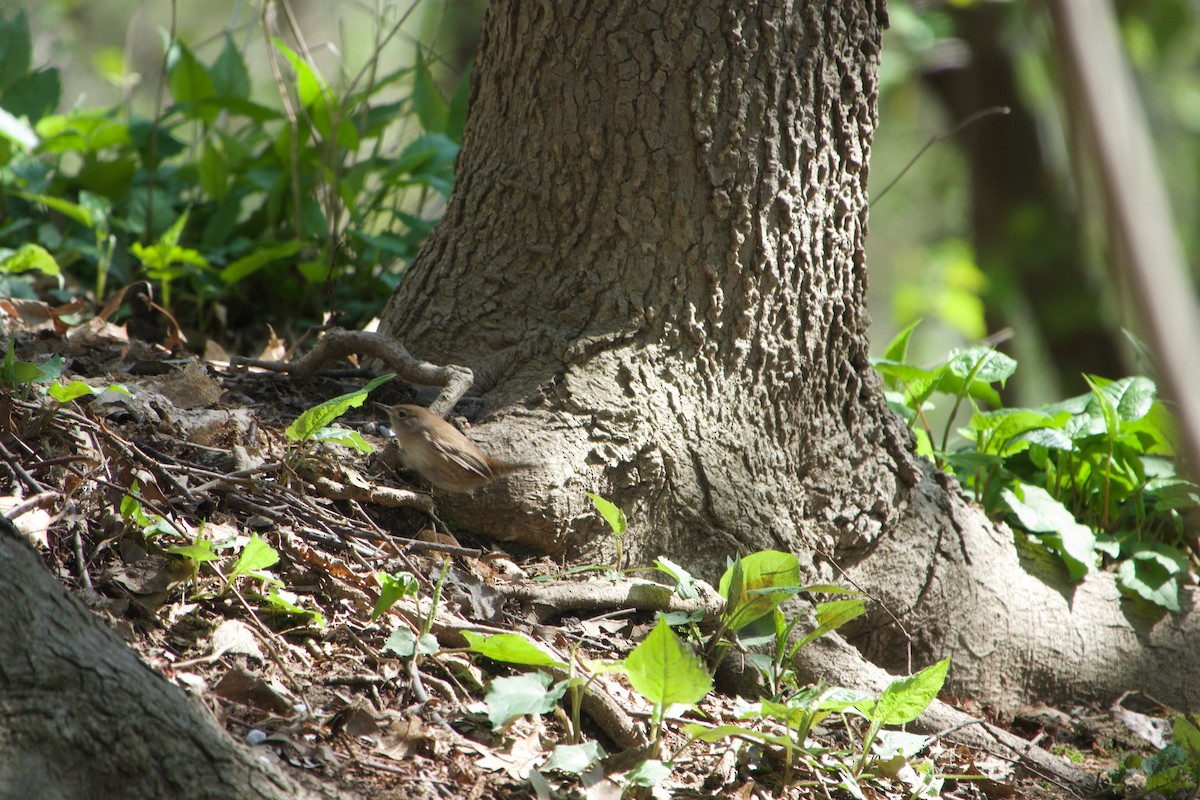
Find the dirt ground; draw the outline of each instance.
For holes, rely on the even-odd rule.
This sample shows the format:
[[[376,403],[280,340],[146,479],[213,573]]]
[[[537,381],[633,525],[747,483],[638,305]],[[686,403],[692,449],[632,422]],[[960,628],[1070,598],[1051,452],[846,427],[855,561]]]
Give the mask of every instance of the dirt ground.
[[[364,386],[368,374],[349,363],[305,384],[271,372],[233,369],[215,353],[207,360],[130,338],[126,328],[97,320],[74,326],[47,309],[44,321],[0,300],[15,343],[9,365],[25,362],[45,370],[41,378],[6,386],[0,397],[0,504],[40,551],[50,569],[166,678],[202,700],[235,739],[268,749],[296,770],[308,771],[359,795],[382,798],[655,797],[1059,797],[1068,792],[1018,768],[1005,754],[977,752],[934,737],[919,756],[875,765],[859,784],[836,769],[863,739],[859,720],[831,717],[816,727],[789,770],[784,749],[744,735],[691,744],[680,728],[687,722],[738,725],[777,737],[786,731],[765,720],[738,720],[738,700],[716,689],[697,706],[669,717],[659,746],[649,744],[651,708],[617,672],[595,676],[576,732],[596,750],[554,748],[572,741],[571,703],[495,725],[487,695],[494,680],[532,671],[466,651],[464,633],[519,632],[584,675],[592,661],[621,659],[648,634],[657,616],[651,608],[577,607],[549,590],[567,580],[578,585],[567,596],[620,579],[599,570],[568,574],[568,565],[503,549],[461,531],[441,531],[429,512],[437,504],[412,475],[396,471],[387,433],[370,402],[350,409],[336,422],[376,448],[370,456],[339,444],[291,441],[284,431],[304,410]],[[962,698],[957,705],[1101,773],[1128,750],[1148,748],[1119,709],[1030,709],[1015,720],[999,720]],[[416,589],[374,620],[381,573],[412,576]],[[672,762],[670,772],[652,788],[635,786],[635,767],[653,753]],[[371,402],[411,401],[412,389],[394,380],[371,394]],[[77,380],[96,390],[61,404],[44,392]]]

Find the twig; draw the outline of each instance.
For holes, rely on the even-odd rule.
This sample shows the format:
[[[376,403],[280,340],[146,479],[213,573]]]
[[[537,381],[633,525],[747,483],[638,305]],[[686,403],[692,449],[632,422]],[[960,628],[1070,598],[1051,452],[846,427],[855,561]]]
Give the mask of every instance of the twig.
[[[379,359],[404,379],[412,383],[444,387],[430,409],[444,416],[470,388],[474,380],[473,372],[466,367],[455,365],[440,366],[415,358],[396,340],[374,332],[331,330],[320,339],[312,350],[297,361],[285,362],[233,357],[230,363],[231,369],[248,366],[289,374],[298,381],[308,381],[315,377],[325,365],[352,354],[363,355]]]

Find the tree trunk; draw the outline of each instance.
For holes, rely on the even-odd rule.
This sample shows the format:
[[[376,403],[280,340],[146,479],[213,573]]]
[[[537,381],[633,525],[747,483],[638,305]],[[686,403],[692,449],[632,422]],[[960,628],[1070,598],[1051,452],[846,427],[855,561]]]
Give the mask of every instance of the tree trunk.
[[[470,495],[440,497],[444,515],[463,528],[579,559],[603,557],[611,545],[584,492],[608,495],[629,515],[631,564],[666,554],[712,579],[732,555],[770,547],[796,551],[812,579],[839,580],[841,568],[901,618],[914,638],[919,665],[952,654],[951,689],[1008,708],[1030,694],[1108,696],[1151,679],[1139,672],[1138,658],[1162,657],[1153,644],[1196,648],[1187,616],[1160,622],[1148,639],[1104,578],[1073,587],[1051,570],[1025,573],[1007,529],[996,529],[946,478],[912,455],[908,432],[888,410],[868,361],[865,245],[869,148],[876,120],[876,67],[885,12],[881,2],[765,4],[706,0],[693,3],[491,4],[485,24],[456,189],[445,216],[388,307],[381,328],[427,359],[464,364],[474,370],[488,422],[471,433],[489,453],[511,460],[539,460],[544,467]],[[902,665],[904,651],[887,616],[876,612],[857,630],[859,647],[890,668]],[[1155,684],[1160,700],[1195,701],[1199,684],[1194,663]]]
[[[0,640],[5,646],[0,671],[0,797],[57,800],[108,797],[195,800],[302,798],[319,797],[274,769],[262,757],[234,744],[208,713],[160,675],[145,667],[131,650],[84,608],[38,561],[38,557],[7,519],[0,517]]]

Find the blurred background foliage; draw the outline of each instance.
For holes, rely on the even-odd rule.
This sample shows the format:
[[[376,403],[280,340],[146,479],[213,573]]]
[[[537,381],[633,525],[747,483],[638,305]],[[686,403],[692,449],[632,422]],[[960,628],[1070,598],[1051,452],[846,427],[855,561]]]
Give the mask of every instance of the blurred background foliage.
[[[916,318],[926,319],[911,348],[913,362],[940,360],[951,347],[999,335],[1022,369],[1009,401],[1030,405],[1086,390],[1081,373],[1116,376],[1139,370],[1122,328],[1135,329],[1132,305],[1111,264],[1101,197],[1063,100],[1054,32],[1043,7],[1033,0],[892,0],[881,69],[880,123],[871,160],[870,302],[877,348]],[[61,0],[20,0],[32,34],[32,68],[58,68],[62,94],[56,111],[117,107],[122,115],[150,119],[172,109],[172,95],[159,89],[171,30],[203,66],[214,67],[228,39],[241,55],[251,85],[246,99],[281,114],[283,107],[268,55],[263,21],[333,87],[348,85],[377,56],[373,74],[411,73],[419,50],[444,98],[450,103],[476,49],[485,1],[337,4],[299,0],[266,6],[234,0],[187,3]],[[266,322],[303,327],[335,305],[345,325],[361,324],[380,309],[445,199],[436,181],[406,183],[404,195],[377,189],[397,174],[381,169],[370,202],[376,212],[337,224],[314,213],[288,222],[286,187],[254,202],[280,204],[279,214],[256,222],[275,225],[272,242],[299,235],[306,247],[233,284],[198,279],[178,282],[172,303],[219,309],[227,326]],[[1197,0],[1119,1],[1121,30],[1157,140],[1189,260],[1200,246],[1196,187],[1200,178],[1200,35]],[[394,114],[396,128],[380,129],[364,159],[316,160],[313,164],[365,170],[366,158],[393,157],[428,130],[416,114],[411,75],[356,99],[359,110]],[[179,245],[200,246],[204,197],[199,194],[155,221],[155,230],[126,229],[124,236],[151,247],[190,208]],[[218,134],[202,119],[170,131],[201,165],[208,140],[232,149],[228,130]],[[148,272],[123,239],[112,255],[113,287]],[[881,191],[932,138],[949,135],[963,119],[997,105],[1012,113],[984,117],[928,149],[893,188]],[[95,243],[73,255],[76,291],[95,290]],[[275,147],[280,170],[287,164],[277,132],[264,123],[246,158]],[[219,272],[245,254],[226,238],[204,255]],[[380,32],[404,18],[397,35],[380,48]],[[0,231],[0,244],[13,249],[22,233]],[[53,253],[53,233],[42,225],[37,234]],[[199,314],[191,325],[212,324]],[[306,188],[307,201],[322,187]]]

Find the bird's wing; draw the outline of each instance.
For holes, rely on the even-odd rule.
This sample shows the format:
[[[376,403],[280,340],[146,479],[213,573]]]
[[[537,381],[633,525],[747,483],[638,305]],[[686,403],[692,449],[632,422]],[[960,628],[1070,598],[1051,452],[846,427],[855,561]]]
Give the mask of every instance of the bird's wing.
[[[474,448],[470,450],[461,447],[457,448],[446,447],[440,442],[431,439],[430,442],[434,448],[448,459],[465,469],[489,480],[495,477],[481,452]]]

